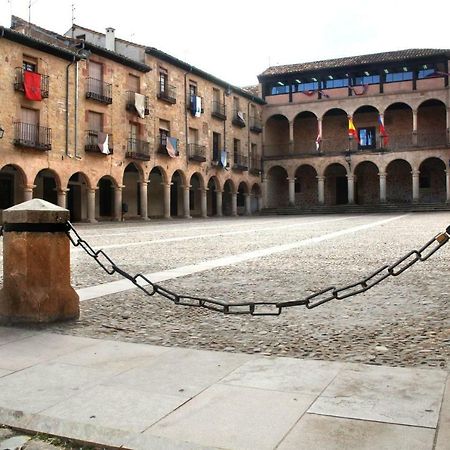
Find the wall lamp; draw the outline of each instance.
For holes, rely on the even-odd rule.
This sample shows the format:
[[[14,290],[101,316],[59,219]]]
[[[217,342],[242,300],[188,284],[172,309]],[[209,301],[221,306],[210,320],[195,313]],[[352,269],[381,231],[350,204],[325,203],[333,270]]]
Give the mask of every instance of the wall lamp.
[[[2,139],[4,135],[4,131],[5,131],[0,125],[0,139]]]

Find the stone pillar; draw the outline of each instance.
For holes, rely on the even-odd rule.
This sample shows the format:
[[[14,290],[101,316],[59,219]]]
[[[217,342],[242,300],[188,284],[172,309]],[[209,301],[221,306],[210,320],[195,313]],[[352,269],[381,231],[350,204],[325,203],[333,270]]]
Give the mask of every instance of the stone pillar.
[[[207,196],[208,190],[206,187],[205,189],[201,189],[201,216],[202,218],[206,218],[208,217],[207,212]]]
[[[353,174],[349,174],[347,175],[348,185],[348,204],[354,204],[354,176]]]
[[[325,204],[325,177],[323,176],[317,176],[318,184],[318,200],[321,205]]]
[[[449,203],[450,203],[450,169],[447,169],[446,172],[446,202]]]
[[[292,154],[294,153],[294,121],[290,121],[289,124],[289,153]]]
[[[190,214],[190,185],[186,185],[188,186],[182,186],[183,190],[183,203],[184,215],[183,217],[188,219],[192,218]]]
[[[117,186],[119,187],[114,187],[114,220],[117,221],[122,221],[123,217],[122,216],[122,186]]]
[[[217,190],[216,193],[216,197],[217,215],[218,217],[222,217],[223,215],[222,196],[222,191]]]
[[[69,211],[40,199],[33,199],[3,211],[4,232],[3,243],[3,288],[0,292],[0,323],[17,323],[21,322],[36,323],[75,319],[79,318],[79,297],[70,284],[70,242],[65,232],[64,225],[69,218]]]
[[[419,179],[420,171],[416,170],[414,170],[410,173],[412,173],[412,182],[413,198],[413,202],[417,204],[420,200],[419,185]]]
[[[259,213],[262,209],[263,200],[262,202],[262,196],[258,196],[256,197],[257,199],[257,210]]]
[[[266,208],[268,204],[268,180],[267,176],[263,176],[262,178],[261,187],[262,199],[261,205],[261,209],[264,208]]]
[[[289,185],[289,205],[291,206],[295,206],[295,184],[296,178],[287,178]]]
[[[61,189],[57,191],[57,205],[62,208],[66,208],[66,198],[67,198],[66,194],[68,191],[68,189]]]
[[[97,222],[95,212],[96,208],[95,199],[95,195],[96,189],[87,189],[87,218],[89,223],[95,223]]]
[[[417,131],[417,110],[415,109],[413,109],[413,118],[412,143],[415,146],[417,146],[418,142]]]
[[[237,210],[237,192],[232,192],[231,197],[231,216],[235,217],[238,215]]]
[[[244,194],[245,200],[245,213],[243,213],[247,216],[251,215],[251,195],[247,193]]]
[[[380,172],[378,173],[379,177],[380,199],[380,203],[386,203],[387,199],[386,188],[386,178],[387,176],[386,172]]]
[[[28,185],[23,187],[23,197],[24,201],[28,201],[33,199],[33,189],[37,186],[33,185]]]
[[[170,198],[171,188],[171,183],[163,183],[164,195],[163,202],[164,200],[164,218],[166,219],[170,219],[171,217],[171,207],[170,203],[171,197]]]
[[[146,181],[142,181],[139,183],[140,193],[140,203],[141,219],[145,221],[149,220],[148,215],[148,182]]]

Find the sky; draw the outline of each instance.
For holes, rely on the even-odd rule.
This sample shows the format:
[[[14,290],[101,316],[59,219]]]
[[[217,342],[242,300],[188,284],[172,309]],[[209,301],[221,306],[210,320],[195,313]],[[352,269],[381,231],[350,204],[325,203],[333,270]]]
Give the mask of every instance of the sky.
[[[63,34],[71,28],[73,4],[76,24],[101,32],[107,27],[115,27],[117,37],[157,48],[237,86],[257,85],[257,76],[270,66],[315,61],[326,59],[413,48],[450,48],[450,0],[435,0],[431,3],[408,0],[360,0],[354,2],[322,0],[318,2],[301,0],[268,1],[264,0],[226,0],[222,2],[202,0],[131,0],[120,2],[116,0],[30,0],[17,0],[0,0],[0,25],[9,26],[11,13],[27,20],[31,11],[31,22],[50,30]]]

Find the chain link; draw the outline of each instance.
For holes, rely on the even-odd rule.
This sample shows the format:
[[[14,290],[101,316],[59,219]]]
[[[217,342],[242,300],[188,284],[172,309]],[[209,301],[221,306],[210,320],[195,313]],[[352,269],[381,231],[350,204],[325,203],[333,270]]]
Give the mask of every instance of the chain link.
[[[385,265],[360,281],[341,287],[329,287],[314,293],[302,299],[296,300],[276,302],[249,302],[231,303],[216,299],[185,295],[180,295],[151,281],[144,274],[131,275],[116,265],[112,259],[102,250],[94,250],[89,243],[82,238],[70,222],[67,222],[68,228],[66,232],[70,240],[75,247],[81,247],[109,275],[116,273],[127,279],[146,294],[150,296],[157,294],[169,300],[178,305],[203,308],[214,311],[235,315],[249,314],[255,316],[276,316],[281,314],[282,309],[297,306],[304,306],[308,309],[312,309],[318,306],[333,300],[341,300],[367,291],[391,276],[397,277],[419,261],[425,261],[430,257],[450,240],[450,226],[443,232],[431,239],[420,249],[411,251],[391,265]]]

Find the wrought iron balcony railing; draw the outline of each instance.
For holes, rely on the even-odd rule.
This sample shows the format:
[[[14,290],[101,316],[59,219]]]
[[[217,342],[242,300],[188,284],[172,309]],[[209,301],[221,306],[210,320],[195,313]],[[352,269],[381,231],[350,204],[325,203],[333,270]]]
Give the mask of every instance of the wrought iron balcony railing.
[[[171,85],[167,85],[164,89],[160,89],[158,93],[157,94],[157,98],[172,104],[176,104],[176,87]]]
[[[14,122],[14,145],[22,147],[34,148],[45,151],[52,149],[52,129],[32,124],[20,122]]]
[[[129,158],[141,160],[145,161],[149,161],[151,159],[150,150],[150,143],[146,141],[135,139],[130,138],[127,142],[127,148],[126,157]]]
[[[246,118],[245,113],[239,110],[234,110],[233,113],[232,120],[232,124],[241,128],[245,127],[246,125]]]
[[[263,130],[262,126],[262,122],[260,118],[258,117],[253,116],[251,117],[250,118],[250,131],[257,133],[261,133]]]
[[[15,70],[15,75],[14,88],[16,91],[25,92],[24,83],[24,70],[18,66]],[[40,89],[42,98],[48,98],[49,94],[49,76],[40,74],[38,74],[40,77]]]
[[[234,153],[233,169],[236,170],[243,171],[247,171],[248,169],[248,157],[238,153]]]
[[[226,107],[224,103],[221,103],[217,101],[213,101],[212,104],[212,116],[222,120],[226,120]]]
[[[101,134],[101,132],[93,130],[89,130],[86,132],[85,145],[85,151],[88,152],[106,154],[113,154],[113,138],[111,134],[108,134],[108,146],[107,151],[103,149],[103,152],[99,145],[99,137]]]
[[[133,91],[126,91],[127,100],[126,103],[126,110],[132,112],[137,113],[136,106],[136,101],[135,92]],[[150,114],[149,107],[149,99],[146,95],[144,98],[144,115],[148,115]]]
[[[189,143],[188,146],[188,155],[189,159],[194,161],[201,162],[205,162],[206,160],[206,148],[204,145],[200,145],[195,143]]]
[[[167,150],[167,144],[169,137],[170,136],[164,135],[158,135],[156,138],[156,150],[157,152],[166,156],[170,156]],[[177,138],[176,143],[176,156],[180,155],[179,154],[179,141]]]
[[[262,162],[260,157],[254,156],[250,158],[249,163],[249,172],[254,175],[260,175],[262,172]]]
[[[217,148],[213,148],[211,158],[211,166],[226,169],[228,170],[230,166],[229,153],[228,151],[225,151],[225,165],[223,165],[222,158],[224,151],[221,149]]]
[[[91,78],[87,78],[86,93],[86,98],[92,99],[106,104],[112,104],[112,84],[107,83],[97,79]]]

